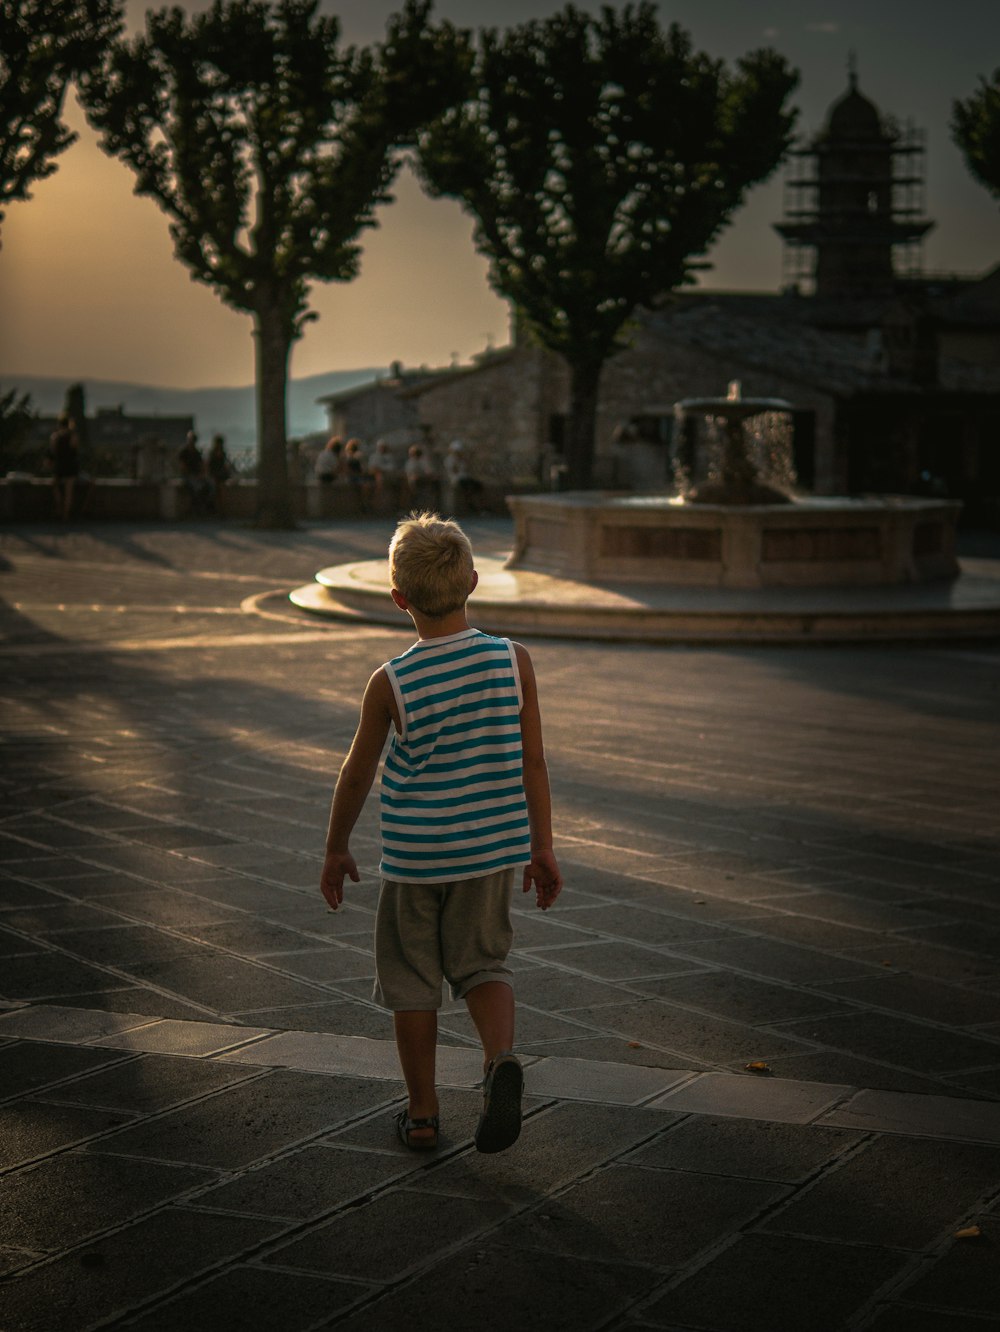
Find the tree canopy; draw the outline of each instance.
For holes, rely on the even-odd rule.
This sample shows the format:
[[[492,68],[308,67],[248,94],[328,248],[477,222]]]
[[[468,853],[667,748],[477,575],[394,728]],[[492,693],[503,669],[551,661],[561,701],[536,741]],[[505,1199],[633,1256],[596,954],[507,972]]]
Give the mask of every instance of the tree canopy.
[[[33,408],[30,396],[13,387],[5,392],[0,389],[0,468],[3,472],[15,468],[24,461],[19,446],[28,434],[37,415]],[[31,462],[36,461],[32,455]]]
[[[627,344],[627,323],[638,306],[652,304],[691,278],[697,262],[753,185],[772,173],[789,147],[795,114],[785,106],[798,77],[775,51],[761,49],[738,60],[734,71],[692,47],[691,39],[677,24],[662,30],[653,3],[638,3],[590,15],[570,5],[548,18],[481,34],[475,69],[476,95],[429,126],[419,139],[419,169],[429,193],[457,198],[475,219],[477,245],[488,258],[491,286],[513,304],[543,344],[566,358],[573,376],[567,450],[572,484],[587,486],[591,477],[597,383],[604,360]]]
[[[375,208],[386,200],[399,163],[396,149],[411,141],[423,115],[436,115],[465,89],[467,39],[448,25],[430,26],[430,0],[407,0],[402,12],[389,20],[385,42],[373,48],[341,47],[338,19],[318,14],[318,0],[216,0],[209,11],[189,17],[179,7],[147,13],[145,34],[115,43],[107,62],[81,80],[81,98],[106,151],[122,159],[135,172],[137,193],[153,198],[167,215],[177,257],[230,306],[253,315],[257,342],[260,458],[258,476],[265,509],[257,518],[265,525],[286,526],[291,520],[285,453],[285,392],[290,347],[312,315],[307,305],[311,281],[348,281],[358,272],[361,231],[376,225]]]
[[[964,100],[956,100],[953,104],[952,133],[973,175],[996,197],[1000,198],[1000,69],[996,69],[991,80],[982,78],[976,91]]]
[[[63,106],[68,83],[77,74],[94,64],[121,27],[120,0],[0,0],[0,221],[9,202],[30,198],[30,185],[51,175],[57,168],[56,158],[78,137],[63,122]]]

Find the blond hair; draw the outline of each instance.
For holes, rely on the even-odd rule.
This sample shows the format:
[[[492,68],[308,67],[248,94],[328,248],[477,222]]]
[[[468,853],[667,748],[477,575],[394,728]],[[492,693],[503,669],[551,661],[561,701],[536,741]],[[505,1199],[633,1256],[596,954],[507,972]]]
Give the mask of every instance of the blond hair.
[[[457,523],[430,512],[415,512],[399,522],[389,548],[389,567],[393,587],[401,593],[415,610],[430,618],[441,618],[463,607],[469,595],[474,570],[471,543]]]

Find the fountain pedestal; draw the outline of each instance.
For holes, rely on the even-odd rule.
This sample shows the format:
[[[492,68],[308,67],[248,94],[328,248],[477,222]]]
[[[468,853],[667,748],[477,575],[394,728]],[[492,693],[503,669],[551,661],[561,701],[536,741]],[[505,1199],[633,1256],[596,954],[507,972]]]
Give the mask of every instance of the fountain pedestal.
[[[960,573],[955,551],[955,529],[960,506],[957,502],[906,497],[793,499],[790,503],[745,505],[676,502],[668,498],[599,491],[508,497],[515,524],[514,549],[507,566],[593,583],[648,582],[668,585],[743,588],[763,587],[895,585],[954,578]]]

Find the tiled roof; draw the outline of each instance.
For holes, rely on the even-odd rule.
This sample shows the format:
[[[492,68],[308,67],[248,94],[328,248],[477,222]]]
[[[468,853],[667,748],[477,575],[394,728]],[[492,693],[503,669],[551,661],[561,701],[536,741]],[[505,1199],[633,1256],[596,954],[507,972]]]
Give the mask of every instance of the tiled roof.
[[[419,396],[426,391],[490,370],[515,356],[518,349],[511,346],[491,351],[480,356],[473,363],[435,372],[430,376],[418,382],[407,385],[401,389],[401,396],[412,397]]]
[[[781,309],[773,305],[769,316],[763,299],[758,298],[754,315],[747,313],[753,307],[748,300],[738,312],[737,302],[725,297],[720,301],[704,300],[682,304],[647,316],[647,328],[664,338],[707,351],[757,369],[768,370],[844,397],[863,392],[914,394],[921,392],[920,386],[889,375],[874,362],[867,348],[855,340],[783,318]],[[938,388],[957,391],[1000,392],[1000,373],[974,364],[942,358],[939,364]]]
[[[357,400],[374,392],[385,391],[396,394],[407,388],[423,383],[432,378],[438,378],[446,372],[426,369],[417,371],[406,371],[402,375],[390,377],[385,376],[377,377],[321,397],[315,401],[322,404],[341,404]]]

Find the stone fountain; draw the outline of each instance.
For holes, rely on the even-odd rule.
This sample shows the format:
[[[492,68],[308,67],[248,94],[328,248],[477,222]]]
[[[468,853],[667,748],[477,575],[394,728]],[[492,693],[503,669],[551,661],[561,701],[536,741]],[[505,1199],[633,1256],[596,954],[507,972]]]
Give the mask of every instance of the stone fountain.
[[[510,497],[516,542],[509,558],[476,550],[479,582],[469,607],[474,623],[492,633],[651,643],[755,643],[880,642],[995,637],[1000,633],[1000,561],[965,561],[961,579],[954,549],[958,503],[901,496],[850,498],[804,496],[797,492],[791,461],[791,406],[781,399],[743,398],[736,384],[724,398],[689,398],[677,404],[681,457],[675,495],[589,492]],[[402,629],[405,621],[390,597],[388,562],[381,557],[319,569],[314,581],[287,594],[295,608],[350,624],[360,621]]]
[[[957,502],[901,496],[851,498],[802,496],[790,489],[790,461],[784,458],[785,485],[775,484],[754,455],[752,424],[768,417],[789,420],[793,405],[779,398],[744,398],[735,380],[725,397],[684,399],[674,407],[679,419],[711,423],[719,444],[707,478],[693,485],[682,482],[676,495],[586,492],[511,497],[508,501],[515,523],[514,548],[506,566],[597,584],[642,583],[729,588],[894,585],[954,579],[960,571],[955,554],[955,529],[960,506]]]

